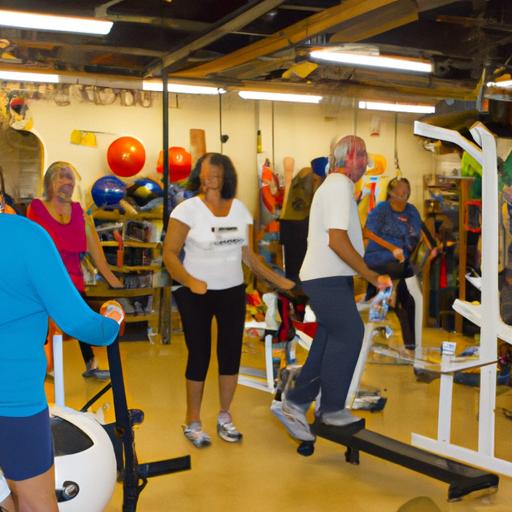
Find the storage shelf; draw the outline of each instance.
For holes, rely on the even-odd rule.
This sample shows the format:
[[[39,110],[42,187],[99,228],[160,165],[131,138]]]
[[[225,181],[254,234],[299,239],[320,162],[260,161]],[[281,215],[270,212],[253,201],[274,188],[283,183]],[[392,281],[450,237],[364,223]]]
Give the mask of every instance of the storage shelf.
[[[110,297],[108,298],[123,297],[121,298],[130,297],[143,296],[147,295],[151,295],[155,292],[155,288],[150,287],[144,288],[137,288],[107,289],[99,287],[94,286],[86,287],[86,296],[92,298],[96,297],[99,298]]]
[[[158,315],[155,313],[150,313],[152,314],[138,315],[133,314],[127,315],[126,314],[124,321],[127,323],[141,322],[155,320],[153,319],[157,319]]]
[[[156,213],[152,212],[143,212],[136,214],[120,214],[119,211],[114,211],[96,210],[92,212],[93,218],[99,220],[123,221],[132,220],[162,220],[163,213],[159,212]]]
[[[159,286],[152,286],[159,280],[163,267],[161,260],[162,250],[161,233],[163,225],[163,213],[161,207],[149,212],[129,213],[119,209],[113,210],[100,209],[93,209],[90,213],[95,222],[95,226],[100,235],[114,229],[123,234],[121,242],[109,236],[102,235],[105,239],[100,244],[109,257],[110,262],[109,266],[110,270],[117,274],[127,285],[137,286],[137,288],[123,288],[119,289],[111,288],[102,280],[86,287],[86,296],[88,300],[96,305],[109,299],[118,300],[124,303],[129,312],[124,319],[127,324],[133,324],[139,322],[146,322],[152,333],[157,333],[158,339],[162,339],[159,333],[161,328],[160,321],[162,290]],[[130,251],[143,253],[141,257],[130,257]],[[137,305],[137,315],[135,307],[135,301],[139,301],[142,308],[148,307],[148,312]],[[137,225],[137,229],[131,232],[130,223]],[[124,255],[123,259],[114,257],[117,251],[118,256]],[[129,302],[133,308],[132,310],[125,301]],[[115,263],[125,263],[119,266]],[[166,333],[164,339],[169,339]],[[152,334],[152,340],[156,339]],[[133,236],[128,235],[133,232]]]
[[[161,265],[156,265],[134,266],[121,266],[121,267],[113,265],[109,265],[110,269],[117,272],[126,273],[142,271],[157,271],[162,269]]]
[[[153,249],[159,247],[160,243],[158,242],[147,242],[127,241],[123,241],[122,243],[124,247],[150,248]],[[101,245],[104,247],[119,247],[119,242],[115,241],[101,241]]]

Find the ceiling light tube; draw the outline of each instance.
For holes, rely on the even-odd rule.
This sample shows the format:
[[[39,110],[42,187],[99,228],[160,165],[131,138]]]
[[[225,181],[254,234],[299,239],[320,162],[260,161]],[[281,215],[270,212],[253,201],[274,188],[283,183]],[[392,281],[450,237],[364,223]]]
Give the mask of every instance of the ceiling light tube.
[[[41,14],[27,12],[4,10],[0,10],[0,26],[13,27],[25,29],[30,29],[51,31],[81,33],[96,35],[105,35],[109,33],[114,22],[97,19]]]
[[[240,91],[238,95],[244,99],[278,101],[290,102],[305,103],[314,103],[318,104],[322,100],[322,96],[309,95],[303,94],[275,93],[271,92],[246,91]]]
[[[376,110],[383,111],[397,112],[402,113],[409,113],[430,114],[435,113],[435,105],[419,105],[409,104],[391,103],[381,102],[359,101],[358,105],[360,109]]]
[[[168,92],[187,94],[196,94],[215,95],[222,94],[226,92],[224,89],[211,86],[206,86],[192,85],[172,83],[168,83]],[[160,81],[143,81],[143,90],[159,92],[163,92],[163,83]]]
[[[311,58],[337,63],[351,64],[357,66],[363,66],[376,67],[397,70],[430,73],[432,72],[432,64],[429,62],[417,60],[386,56],[369,55],[354,53],[330,51],[317,50],[310,52]]]
[[[0,80],[27,82],[57,83],[59,82],[59,75],[55,74],[34,73],[28,72],[24,72],[6,71],[0,70]]]

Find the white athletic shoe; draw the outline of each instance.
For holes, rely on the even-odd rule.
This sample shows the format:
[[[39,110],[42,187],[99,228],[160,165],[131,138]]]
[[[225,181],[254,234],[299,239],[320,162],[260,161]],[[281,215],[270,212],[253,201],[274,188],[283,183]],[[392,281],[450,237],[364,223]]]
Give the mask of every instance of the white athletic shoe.
[[[211,438],[207,433],[202,430],[201,422],[193,422],[188,425],[183,425],[183,431],[186,438],[191,441],[194,446],[198,448],[203,448],[211,445]]]
[[[281,401],[273,400],[271,407],[271,411],[284,426],[292,437],[300,441],[314,441],[315,437],[311,432],[309,424],[306,417],[305,412],[309,407],[309,405],[300,406],[284,399]]]
[[[321,422],[327,425],[336,426],[345,426],[358,421],[362,418],[352,415],[349,409],[343,409],[341,410],[322,414],[321,418]]]
[[[238,430],[232,421],[222,423],[218,421],[217,424],[217,432],[220,438],[227,442],[233,443],[242,441],[244,435],[240,432]]]

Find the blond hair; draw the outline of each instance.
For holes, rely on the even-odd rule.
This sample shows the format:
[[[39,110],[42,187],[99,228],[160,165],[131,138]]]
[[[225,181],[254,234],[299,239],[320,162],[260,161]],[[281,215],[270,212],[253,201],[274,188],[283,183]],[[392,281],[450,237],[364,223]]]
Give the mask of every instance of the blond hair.
[[[60,161],[56,161],[51,164],[47,169],[44,176],[43,185],[43,195],[44,199],[48,201],[51,200],[53,191],[51,186],[57,172],[63,169],[70,169],[73,173],[76,181],[78,174],[76,169],[73,165],[68,162]]]

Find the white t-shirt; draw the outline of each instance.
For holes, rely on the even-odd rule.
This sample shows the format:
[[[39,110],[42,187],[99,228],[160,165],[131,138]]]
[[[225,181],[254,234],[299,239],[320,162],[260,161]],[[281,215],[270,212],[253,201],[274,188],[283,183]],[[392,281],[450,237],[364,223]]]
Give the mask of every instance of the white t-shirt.
[[[10,489],[5,478],[3,474],[0,469],[0,502],[4,501],[7,497],[11,494]]]
[[[208,289],[214,290],[225,289],[243,284],[242,255],[242,247],[248,245],[248,226],[253,223],[252,217],[245,205],[237,199],[233,199],[228,216],[216,217],[198,196],[184,201],[174,208],[169,217],[188,225],[190,229],[186,238],[184,247],[185,255],[183,263],[185,269],[190,275],[207,283]]]
[[[345,175],[338,173],[333,173],[328,175],[314,195],[310,211],[307,250],[300,272],[301,281],[336,276],[351,276],[357,273],[341,259],[329,246],[329,229],[345,229],[354,248],[362,257],[364,250],[362,231],[356,203],[354,197],[354,183]]]

